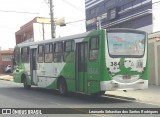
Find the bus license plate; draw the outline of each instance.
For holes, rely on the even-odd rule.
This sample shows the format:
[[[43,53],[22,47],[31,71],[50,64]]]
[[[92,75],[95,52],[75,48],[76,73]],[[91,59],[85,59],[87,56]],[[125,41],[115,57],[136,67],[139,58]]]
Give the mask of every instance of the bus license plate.
[[[123,80],[127,80],[131,79],[131,76],[123,76]]]

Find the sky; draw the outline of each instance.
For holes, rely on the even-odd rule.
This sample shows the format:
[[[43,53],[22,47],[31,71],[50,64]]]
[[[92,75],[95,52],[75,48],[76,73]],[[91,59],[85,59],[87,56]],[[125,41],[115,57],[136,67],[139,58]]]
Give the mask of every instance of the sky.
[[[36,17],[50,17],[49,12],[50,14],[49,4],[47,4],[48,0],[10,0],[8,1],[4,0],[0,0],[0,44],[1,50],[12,48],[14,48],[15,44],[15,32],[17,32],[20,28],[23,25],[30,21]],[[65,18],[65,22],[72,22],[85,19],[85,0],[76,0],[53,0],[54,8],[54,17],[57,18]],[[85,21],[82,21],[80,22],[68,24],[64,27],[61,27],[57,26],[56,29],[56,35],[57,37],[62,36],[60,37],[85,32]],[[30,12],[28,13],[18,13],[20,12]],[[10,12],[12,11],[17,11],[15,12]]]

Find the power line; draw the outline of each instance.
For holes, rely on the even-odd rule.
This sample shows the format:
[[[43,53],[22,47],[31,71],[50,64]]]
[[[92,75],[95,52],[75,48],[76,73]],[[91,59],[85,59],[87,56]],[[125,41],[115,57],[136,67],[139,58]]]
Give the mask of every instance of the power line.
[[[84,13],[80,8],[67,1],[66,0],[62,0],[62,1],[71,6],[82,13]]]
[[[160,3],[160,1],[156,1],[158,2],[151,3],[153,4]]]
[[[66,26],[66,24],[70,24],[83,21],[86,21],[86,19],[81,19],[83,20],[78,20],[70,22],[65,23],[60,25],[61,26]]]
[[[64,23],[67,24],[74,23],[84,21],[87,19],[81,19],[83,20],[79,20],[70,22]]]
[[[15,11],[10,11],[0,10],[0,12],[5,12],[10,13],[8,12],[12,13],[16,13],[27,14],[39,14],[39,13],[27,12]]]
[[[60,0],[74,8],[82,13],[84,13],[80,8],[65,0]],[[44,0],[44,2],[48,5],[46,6],[50,7],[49,2],[46,1],[48,0]]]
[[[47,5],[50,9],[49,1],[48,3],[47,0],[44,0],[44,1]]]

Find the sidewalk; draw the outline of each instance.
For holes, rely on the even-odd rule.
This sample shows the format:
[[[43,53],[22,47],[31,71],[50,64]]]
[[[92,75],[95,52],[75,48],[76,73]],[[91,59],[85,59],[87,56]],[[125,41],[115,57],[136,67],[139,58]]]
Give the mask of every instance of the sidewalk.
[[[160,107],[160,86],[153,85],[149,85],[148,89],[141,90],[129,91],[125,92],[121,91],[109,91],[105,93],[107,94],[117,96],[121,96],[125,97],[134,98],[136,99],[136,101],[145,103],[149,103],[155,105],[159,105]]]
[[[13,81],[13,77],[12,74],[0,74],[0,80],[2,80]]]

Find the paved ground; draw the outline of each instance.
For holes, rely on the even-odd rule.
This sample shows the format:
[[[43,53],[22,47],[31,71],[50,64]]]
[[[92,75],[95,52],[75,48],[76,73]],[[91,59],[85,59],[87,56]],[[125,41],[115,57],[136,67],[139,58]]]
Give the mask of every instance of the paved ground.
[[[160,105],[160,97],[159,99],[160,95],[160,86],[153,85],[149,85],[148,89],[142,90],[130,91],[126,92],[120,91],[112,91],[106,92],[106,94],[122,96],[133,98],[134,98],[139,102],[143,102],[152,104],[156,105]]]
[[[110,91],[106,92],[106,94],[116,96],[120,96],[124,97],[135,98],[136,100],[136,101],[140,102],[149,103],[155,105],[160,105],[160,98],[159,100],[160,94],[160,86],[150,85],[149,84],[149,88],[144,90],[128,91],[129,92],[117,91]],[[0,80],[2,80],[13,81],[13,77],[12,74],[0,74]]]
[[[0,74],[0,80],[2,80],[13,81],[13,77],[12,74]]]
[[[147,108],[145,109],[151,108],[155,108],[159,109],[160,107],[160,106],[144,103],[140,103],[133,100],[133,101],[105,97],[89,96],[73,93],[69,94],[67,97],[59,96],[55,90],[50,90],[42,88],[37,87],[33,87],[29,90],[24,89],[22,84],[16,83],[10,81],[0,80],[0,108],[71,108],[74,110],[78,112],[85,112],[81,109],[76,109],[79,108],[91,108],[89,109],[96,108],[102,108],[106,109],[108,108],[112,108],[116,110],[117,108],[121,108],[125,110],[128,109],[132,109],[136,108],[138,109]],[[91,116],[100,117],[159,117],[159,115],[157,114],[135,114],[131,112],[130,113],[132,114],[89,114],[77,115],[65,114],[49,115],[53,117],[55,116],[62,117],[78,117],[89,117],[87,116],[93,117]],[[61,112],[66,112],[65,110],[61,110]],[[17,117],[17,115],[12,115],[13,117]],[[41,116],[37,115],[37,117]],[[51,111],[54,112],[54,110]]]

